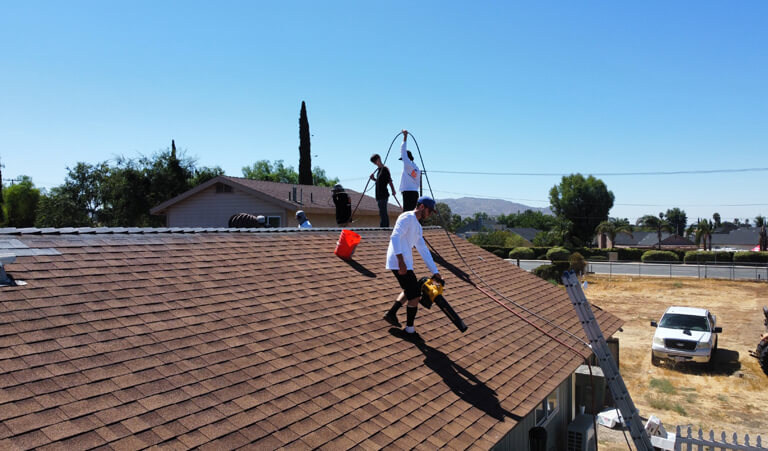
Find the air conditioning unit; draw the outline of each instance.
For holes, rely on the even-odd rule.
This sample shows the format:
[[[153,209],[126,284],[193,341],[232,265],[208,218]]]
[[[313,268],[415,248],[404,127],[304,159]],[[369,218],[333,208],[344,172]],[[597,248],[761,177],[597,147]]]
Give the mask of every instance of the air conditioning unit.
[[[597,438],[593,420],[593,416],[583,414],[576,417],[567,427],[567,451],[592,451],[596,450],[596,446]]]
[[[577,409],[581,406],[585,407],[582,413],[595,415],[601,412],[605,403],[606,385],[605,378],[602,369],[597,366],[591,366],[592,376],[590,378],[590,367],[581,364],[575,372],[575,389],[574,396],[575,405]],[[594,411],[593,408],[593,398],[594,400]]]

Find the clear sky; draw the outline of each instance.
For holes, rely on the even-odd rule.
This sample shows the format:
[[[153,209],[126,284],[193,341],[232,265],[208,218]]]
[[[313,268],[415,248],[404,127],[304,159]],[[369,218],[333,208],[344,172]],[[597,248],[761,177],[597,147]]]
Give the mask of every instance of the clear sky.
[[[724,220],[768,215],[766,182],[768,163],[768,3],[761,1],[526,2],[210,1],[0,1],[0,160],[5,166],[3,178],[29,175],[38,187],[50,188],[63,183],[67,167],[81,161],[94,163],[122,156],[133,158],[169,148],[171,139],[201,166],[221,166],[228,175],[242,176],[241,168],[262,159],[279,160],[298,168],[298,119],[301,101],[306,100],[312,138],[313,163],[351,189],[362,190],[374,166],[367,160],[373,152],[384,154],[396,133],[407,127],[418,140],[436,199],[467,196],[501,198],[537,207],[547,207],[549,189],[561,181],[558,175],[451,175],[439,171],[541,174],[596,173],[617,198],[610,215],[632,219],[678,206],[687,212],[690,221],[719,212]],[[763,170],[702,174],[654,175],[598,175],[633,172],[703,171],[750,168]],[[395,157],[387,161],[398,179],[401,166]]]

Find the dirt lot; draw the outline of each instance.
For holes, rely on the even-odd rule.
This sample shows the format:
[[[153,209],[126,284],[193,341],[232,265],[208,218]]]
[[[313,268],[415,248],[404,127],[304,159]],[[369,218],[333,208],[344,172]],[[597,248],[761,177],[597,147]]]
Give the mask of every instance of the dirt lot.
[[[700,427],[707,432],[712,428],[720,437],[720,431],[726,431],[729,438],[737,431],[742,441],[745,433],[749,434],[754,444],[755,435],[761,435],[764,443],[768,440],[768,378],[749,352],[754,350],[764,329],[761,305],[768,305],[768,283],[740,282],[721,280],[613,277],[590,275],[585,293],[590,302],[611,312],[624,320],[623,331],[614,335],[620,340],[620,370],[635,404],[644,419],[653,414],[660,418],[667,429],[673,431],[675,425],[690,426],[697,432]],[[724,329],[719,338],[719,348],[712,367],[687,365],[655,367],[651,365],[650,350],[654,328],[649,325],[650,320],[658,321],[667,307],[673,305],[708,308],[717,318],[717,323]],[[598,426],[598,438],[601,451],[627,449],[623,434]]]

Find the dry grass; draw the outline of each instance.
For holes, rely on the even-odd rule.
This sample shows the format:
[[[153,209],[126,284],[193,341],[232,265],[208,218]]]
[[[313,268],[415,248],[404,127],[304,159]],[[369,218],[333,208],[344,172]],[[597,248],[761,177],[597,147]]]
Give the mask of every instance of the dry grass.
[[[766,283],[712,280],[612,277],[593,275],[588,278],[589,284],[585,294],[591,303],[611,312],[624,320],[623,332],[615,334],[620,341],[620,370],[635,404],[642,416],[656,415],[670,431],[675,425],[690,426],[695,429],[715,430],[717,437],[723,429],[731,435],[735,431],[742,437],[746,432],[753,438],[758,434],[768,440],[768,377],[761,370],[756,360],[749,355],[749,351],[754,350],[764,329],[761,306],[768,304],[765,294],[768,290]],[[688,365],[655,367],[651,365],[650,352],[652,337],[655,329],[649,325],[650,321],[659,319],[667,307],[673,305],[707,308],[714,314],[723,330],[719,337],[719,350],[712,367]],[[612,434],[601,434],[600,439],[601,450],[627,449],[623,437]],[[599,433],[607,430],[601,426]]]

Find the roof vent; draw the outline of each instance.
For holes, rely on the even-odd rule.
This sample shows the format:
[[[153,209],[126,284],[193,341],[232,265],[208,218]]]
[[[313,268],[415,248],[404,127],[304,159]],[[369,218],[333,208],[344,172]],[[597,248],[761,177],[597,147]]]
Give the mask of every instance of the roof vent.
[[[15,286],[16,284],[13,278],[5,272],[4,265],[10,263],[14,263],[17,257],[13,254],[0,254],[0,286]]]

